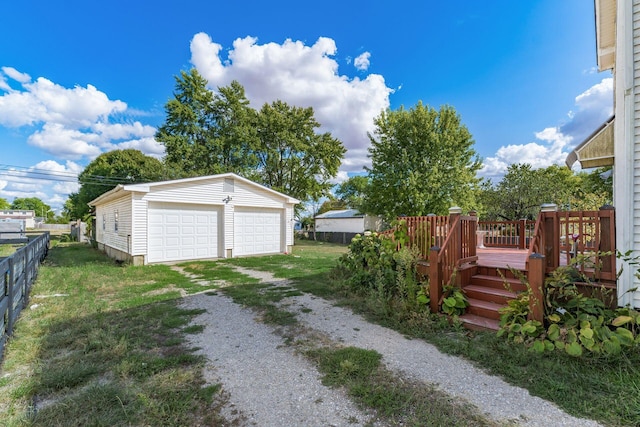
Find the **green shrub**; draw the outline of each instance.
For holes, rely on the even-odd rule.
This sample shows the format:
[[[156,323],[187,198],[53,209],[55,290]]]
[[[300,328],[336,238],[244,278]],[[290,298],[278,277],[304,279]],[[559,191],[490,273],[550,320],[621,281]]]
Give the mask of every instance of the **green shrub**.
[[[419,257],[418,253],[414,250],[405,246],[398,249],[399,243],[389,236],[376,233],[366,233],[354,237],[349,247],[349,251],[339,259],[338,265],[345,275],[345,284],[354,292],[361,295],[372,297],[378,301],[382,301],[388,306],[400,307],[404,310],[425,310],[429,305],[428,285],[418,277],[416,268]]]
[[[585,354],[610,356],[618,354],[625,350],[636,349],[640,344],[640,312],[628,307],[612,309],[605,303],[611,297],[611,292],[603,287],[599,288],[591,279],[579,271],[575,266],[586,261],[579,257],[568,266],[558,267],[545,282],[545,324],[529,319],[529,301],[531,292],[525,280],[528,290],[519,294],[518,298],[509,302],[508,306],[501,310],[501,329],[497,334],[501,336],[506,334],[508,339],[528,345],[534,351],[541,353],[548,351],[563,351],[572,356],[578,357]],[[583,283],[591,286],[596,290],[599,297],[586,296],[578,290],[577,283]]]

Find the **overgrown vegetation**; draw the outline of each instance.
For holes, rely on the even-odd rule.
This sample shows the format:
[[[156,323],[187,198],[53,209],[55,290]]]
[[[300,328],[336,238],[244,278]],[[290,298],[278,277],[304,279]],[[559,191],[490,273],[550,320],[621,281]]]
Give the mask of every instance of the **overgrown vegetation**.
[[[177,296],[208,289],[217,292],[215,279],[221,278],[246,288],[245,304],[249,304],[252,292],[262,293],[259,284],[230,269],[231,265],[271,272],[276,277],[291,280],[290,287],[336,301],[364,314],[371,320],[395,329],[409,337],[425,339],[447,353],[464,357],[513,384],[527,389],[531,394],[551,401],[572,415],[599,420],[604,425],[640,425],[640,353],[636,351],[603,357],[571,357],[566,352],[556,351],[539,354],[493,333],[473,332],[452,327],[445,318],[431,315],[427,311],[401,315],[391,310],[388,302],[371,297],[367,289],[354,288],[344,267],[333,268],[347,247],[305,240],[295,246],[293,255],[236,259],[213,263],[195,263],[182,267],[212,283],[206,286],[195,284],[165,266],[120,267],[82,245],[62,244],[50,252],[50,257],[41,271],[31,302],[39,307],[25,311],[7,351],[0,382],[0,420],[9,425],[57,425],[61,415],[84,425],[179,425],[208,424],[219,424],[217,407],[223,399],[217,386],[205,387],[199,374],[201,361],[184,345],[183,334],[198,332],[197,326],[187,326],[186,320],[196,313],[181,310],[174,304]],[[387,383],[389,408],[395,407],[396,383],[376,373],[370,396]],[[258,303],[270,304],[287,292],[296,292],[289,288],[276,291]],[[422,395],[406,383],[409,398],[437,401],[428,394]],[[360,351],[339,353],[343,360],[360,361]],[[452,421],[473,423],[474,415],[469,422],[454,415]],[[339,369],[353,370],[347,361]],[[405,408],[414,407],[414,400],[408,400]],[[325,355],[313,354],[318,362]],[[442,405],[451,404],[443,396]],[[249,292],[249,285],[256,286],[255,291]],[[339,381],[351,381],[347,375]],[[151,325],[145,331],[140,325]]]
[[[27,425],[40,426],[63,425],[219,425],[224,422],[218,409],[224,400],[219,385],[206,385],[202,375],[203,360],[186,345],[184,334],[197,332],[196,325],[189,326],[190,321],[199,311],[181,309],[177,304],[176,297],[214,287],[197,285],[166,266],[119,266],[85,245],[60,243],[49,252],[30,297],[31,309],[24,310],[5,352],[0,383],[0,424],[11,426]]]
[[[367,233],[355,236],[349,247],[349,251],[338,260],[338,268],[351,292],[367,298],[372,304],[388,312],[405,313],[423,313],[428,312],[429,295],[428,284],[423,280],[418,279],[417,269],[418,255],[414,250],[406,247],[397,250],[398,242],[387,236],[376,233]]]
[[[504,335],[518,343],[524,343],[533,350],[540,353],[557,350],[564,351],[569,355],[579,357],[587,354],[591,356],[610,356],[617,355],[624,351],[636,351],[640,345],[640,312],[627,307],[612,309],[611,304],[614,297],[611,291],[599,285],[575,266],[589,264],[589,259],[582,254],[572,261],[571,265],[558,268],[545,280],[545,323],[528,319],[530,291],[522,294],[502,312],[500,336]],[[592,289],[593,296],[586,295],[580,291],[579,286]]]
[[[511,383],[527,389],[532,394],[554,402],[564,410],[575,416],[595,419],[608,425],[640,425],[640,354],[637,350],[609,354],[605,357],[576,358],[571,356],[565,351],[557,351],[538,353],[519,343],[536,341],[529,338],[545,331],[543,325],[528,320],[528,293],[522,293],[521,298],[510,303],[508,311],[514,325],[513,329],[507,328],[506,334],[511,334],[511,341],[490,332],[474,332],[460,329],[456,323],[451,324],[442,317],[412,313],[400,314],[389,309],[389,301],[368,296],[378,288],[371,286],[371,278],[382,276],[369,274],[367,270],[369,264],[362,264],[360,287],[354,278],[359,273],[356,269],[347,274],[343,260],[333,272],[335,295],[340,297],[340,303],[349,306],[366,315],[371,320],[395,329],[408,336],[424,339],[436,345],[440,350],[450,354],[462,356],[476,363],[492,374],[501,376]],[[576,327],[584,326],[584,304],[578,304],[581,315],[569,310],[567,315],[576,319]],[[568,283],[558,295],[557,307],[568,294],[573,293]],[[622,316],[617,322],[627,321],[626,328],[633,322]],[[368,253],[375,259],[375,253],[356,249],[356,253]],[[626,314],[623,308],[612,319]],[[372,247],[377,249],[378,241],[373,239]],[[613,327],[614,333],[625,324]],[[582,344],[579,331],[576,340]]]

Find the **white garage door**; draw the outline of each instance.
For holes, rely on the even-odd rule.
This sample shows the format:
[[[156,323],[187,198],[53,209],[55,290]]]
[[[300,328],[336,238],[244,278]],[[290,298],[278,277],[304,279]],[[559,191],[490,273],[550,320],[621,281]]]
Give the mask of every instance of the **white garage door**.
[[[163,203],[150,203],[148,211],[148,262],[161,262],[218,257],[219,240],[218,233],[220,213],[219,208],[208,206],[186,205]]]
[[[234,217],[234,256],[264,254],[281,252],[281,226],[282,212],[265,210],[257,211],[248,211],[236,210]]]

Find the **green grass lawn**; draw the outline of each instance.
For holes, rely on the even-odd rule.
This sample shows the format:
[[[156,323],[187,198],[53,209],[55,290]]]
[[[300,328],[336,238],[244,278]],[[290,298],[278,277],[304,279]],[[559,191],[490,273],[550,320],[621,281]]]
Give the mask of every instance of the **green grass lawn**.
[[[6,350],[0,378],[0,419],[3,425],[84,425],[215,425],[220,423],[218,406],[221,400],[218,385],[206,386],[201,371],[203,360],[186,347],[184,334],[193,330],[188,325],[191,317],[199,313],[180,309],[177,305],[181,292],[192,293],[206,288],[192,283],[182,275],[165,266],[119,266],[87,246],[78,244],[60,244],[51,249],[31,293],[30,304],[33,308],[24,310]]]
[[[312,293],[352,307],[377,322],[396,329],[404,334],[432,342],[445,352],[462,356],[506,380],[556,404],[573,415],[595,419],[607,425],[640,425],[640,356],[639,352],[610,359],[572,358],[563,353],[539,355],[498,338],[493,333],[475,333],[450,327],[424,317],[410,323],[385,310],[377,310],[358,297],[347,293],[336,275],[331,272],[339,256],[347,250],[345,246],[309,241],[296,242],[292,254],[182,264],[182,268],[211,282],[205,286],[193,283],[167,266],[119,266],[83,244],[59,244],[51,250],[34,286],[29,304],[37,307],[24,310],[13,337],[8,344],[0,374],[0,420],[7,425],[221,425],[219,407],[224,400],[218,386],[205,386],[201,371],[203,360],[186,346],[185,334],[198,332],[201,328],[189,325],[189,320],[198,313],[181,309],[178,305],[181,295],[218,289],[218,284],[234,285],[223,289],[241,303],[261,309],[267,313],[266,320],[283,325],[294,324],[296,320],[275,306],[283,296],[301,291]],[[292,280],[290,286],[268,291],[257,280],[234,271],[233,266],[272,272],[276,277]],[[333,375],[325,363],[333,354],[320,352],[307,356],[316,361],[328,379]],[[415,398],[417,394],[400,387],[398,393],[385,396],[393,407],[399,399]],[[356,390],[379,390],[379,383],[356,384]],[[379,372],[380,381],[392,381],[387,373]],[[354,349],[355,354],[369,355]],[[350,368],[344,362],[340,369]]]

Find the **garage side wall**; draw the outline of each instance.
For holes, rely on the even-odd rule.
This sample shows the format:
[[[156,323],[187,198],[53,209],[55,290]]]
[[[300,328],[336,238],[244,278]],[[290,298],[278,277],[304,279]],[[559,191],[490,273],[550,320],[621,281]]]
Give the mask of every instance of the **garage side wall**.
[[[294,243],[294,227],[295,223],[294,210],[294,204],[287,204],[286,211],[284,228],[286,234],[285,238],[286,244],[286,252],[291,253]]]
[[[128,194],[120,198],[107,202],[96,207],[96,241],[101,249],[107,251],[110,255],[117,259],[128,261],[131,253],[132,215],[131,195]],[[118,256],[117,252],[123,253]]]
[[[144,193],[133,193],[132,196],[132,238],[131,243],[132,255],[137,256],[146,256],[147,252],[147,248],[148,234],[147,230],[148,226],[148,217],[147,213],[148,205],[147,201],[143,199]]]

